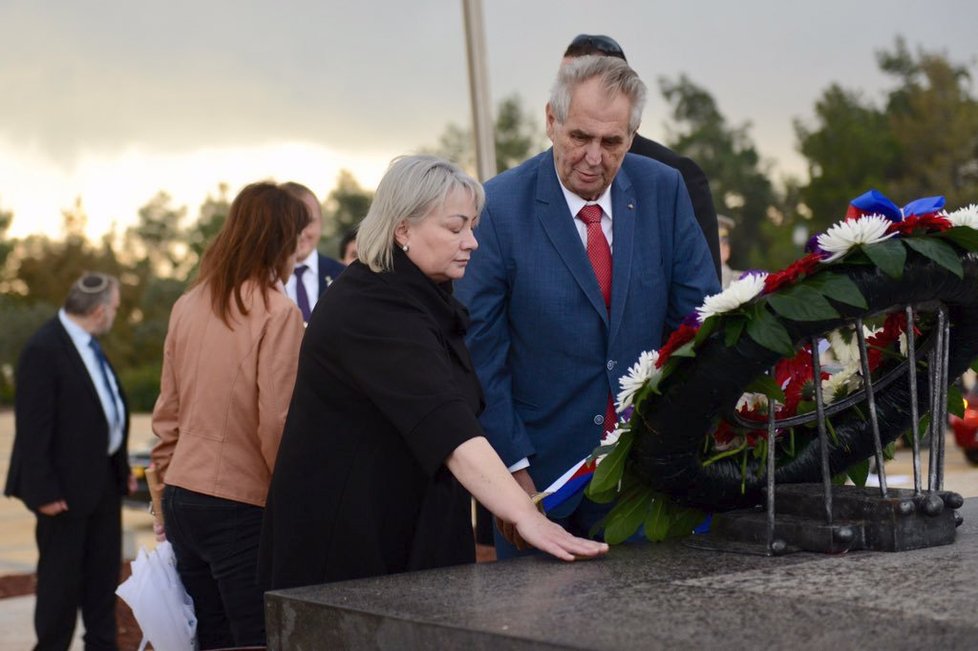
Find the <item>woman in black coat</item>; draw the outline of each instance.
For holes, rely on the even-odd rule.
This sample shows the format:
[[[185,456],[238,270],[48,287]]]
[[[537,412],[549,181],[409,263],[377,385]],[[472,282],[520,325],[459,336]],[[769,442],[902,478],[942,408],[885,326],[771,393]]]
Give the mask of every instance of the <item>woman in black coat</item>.
[[[465,563],[475,561],[469,491],[504,522],[511,523],[525,542],[564,560],[605,553],[606,545],[575,537],[545,518],[515,481],[485,439],[477,417],[483,406],[482,392],[463,339],[468,322],[466,309],[452,297],[452,281],[463,276],[468,259],[477,246],[473,231],[485,197],[480,185],[452,164],[428,155],[397,158],[379,185],[372,207],[357,231],[358,259],[335,281],[317,304],[302,344],[297,380],[266,504],[259,574],[265,588],[283,588]]]

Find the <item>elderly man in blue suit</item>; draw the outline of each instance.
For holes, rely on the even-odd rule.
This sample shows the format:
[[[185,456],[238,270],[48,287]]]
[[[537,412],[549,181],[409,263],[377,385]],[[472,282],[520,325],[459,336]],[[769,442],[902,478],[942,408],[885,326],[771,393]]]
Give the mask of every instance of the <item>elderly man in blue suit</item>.
[[[689,196],[678,171],[655,161],[627,153],[640,122],[647,89],[635,73],[621,58],[584,56],[563,64],[546,109],[546,129],[554,147],[486,183],[487,201],[477,233],[480,244],[455,292],[470,310],[472,320],[467,340],[488,402],[481,419],[487,435],[520,484],[531,494],[548,486],[568,468],[591,452],[614,421],[613,399],[620,378],[644,351],[661,347],[664,335],[719,287],[709,248],[694,218]],[[578,535],[585,535],[608,509],[578,495],[547,514]],[[497,552],[502,559],[516,552],[497,534]]]

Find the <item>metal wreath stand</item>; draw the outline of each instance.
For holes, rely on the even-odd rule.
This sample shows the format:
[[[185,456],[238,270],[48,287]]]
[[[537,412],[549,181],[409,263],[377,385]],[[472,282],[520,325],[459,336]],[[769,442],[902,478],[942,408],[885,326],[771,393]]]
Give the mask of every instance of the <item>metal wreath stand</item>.
[[[782,356],[743,336],[733,347],[724,345],[722,333],[714,333],[661,389],[663,395],[637,407],[640,417],[633,421],[635,437],[629,460],[630,468],[656,491],[669,494],[675,502],[715,512],[710,535],[693,537],[691,545],[774,554],[800,549],[831,553],[855,549],[897,551],[951,543],[962,518],[953,510],[964,504],[961,495],[943,490],[944,432],[948,383],[962,374],[978,355],[978,253],[961,254],[962,278],[921,255],[909,253],[901,279],[894,279],[875,267],[852,265],[845,269],[868,303],[867,310],[833,302],[841,317],[828,321],[804,322],[778,317],[796,345],[812,343],[813,377],[821,377],[817,341],[822,334],[846,326],[856,329],[864,388],[839,402],[826,406],[819,382],[814,382],[816,411],[780,421],[775,419],[773,400],[769,407],[766,469],[755,459],[743,473],[741,462],[730,457],[704,467],[702,442],[720,413],[737,422],[735,406],[746,388],[756,377],[769,372]],[[870,377],[863,319],[897,310],[904,310],[910,324],[919,313],[934,312],[935,326],[918,341],[908,327],[908,359],[874,380]],[[887,488],[882,448],[918,423],[926,412],[931,413],[927,486],[924,490],[918,437],[912,435],[914,490]],[[819,436],[791,461],[775,468],[775,430],[815,421]],[[858,462],[875,456],[880,488],[832,485],[831,478]],[[826,420],[831,415],[834,437],[827,434]],[[756,429],[757,422],[739,421]]]

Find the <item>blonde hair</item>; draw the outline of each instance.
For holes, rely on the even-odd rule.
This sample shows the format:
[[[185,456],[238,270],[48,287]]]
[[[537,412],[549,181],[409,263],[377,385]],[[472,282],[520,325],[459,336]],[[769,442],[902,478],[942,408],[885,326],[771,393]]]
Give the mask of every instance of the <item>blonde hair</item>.
[[[413,155],[395,158],[378,185],[375,195],[368,212],[358,227],[356,239],[359,260],[375,272],[388,271],[392,269],[392,252],[395,229],[404,219],[414,223],[422,221],[452,193],[459,190],[465,191],[474,201],[477,214],[481,212],[485,199],[482,185],[456,165],[446,160],[431,155]]]

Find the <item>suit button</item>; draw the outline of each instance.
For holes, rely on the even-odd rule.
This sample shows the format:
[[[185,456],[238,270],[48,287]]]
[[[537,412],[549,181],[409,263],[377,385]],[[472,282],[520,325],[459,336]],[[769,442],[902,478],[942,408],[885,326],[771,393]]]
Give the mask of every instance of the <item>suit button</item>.
[[[599,414],[595,416],[593,420],[594,424],[599,425],[600,425],[604,423],[604,416]]]
[[[614,360],[609,360],[606,366],[609,371],[613,370],[616,365],[616,361]]]

